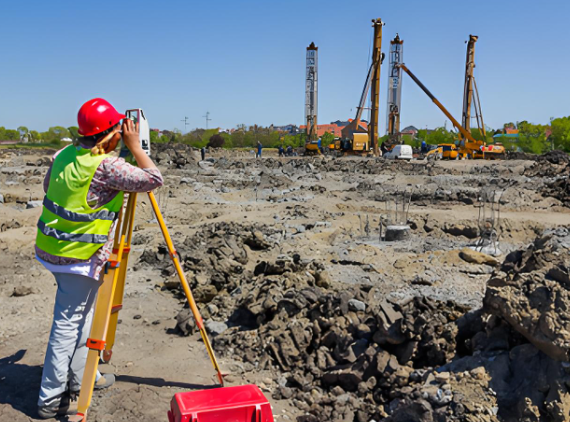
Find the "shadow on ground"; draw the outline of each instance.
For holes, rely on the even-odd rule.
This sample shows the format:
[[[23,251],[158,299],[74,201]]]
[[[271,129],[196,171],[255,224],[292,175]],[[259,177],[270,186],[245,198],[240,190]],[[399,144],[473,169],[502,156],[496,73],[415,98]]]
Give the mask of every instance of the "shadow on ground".
[[[130,383],[158,387],[172,387],[185,389],[192,390],[201,390],[215,388],[219,387],[219,385],[211,385],[197,384],[177,382],[168,381],[161,378],[151,378],[134,376],[126,375],[117,375],[116,380],[120,382]]]
[[[0,359],[0,405],[5,404],[22,413],[31,418],[37,418],[37,403],[42,371],[42,366],[32,366],[18,363],[24,356],[27,351],[22,349],[10,356]]]

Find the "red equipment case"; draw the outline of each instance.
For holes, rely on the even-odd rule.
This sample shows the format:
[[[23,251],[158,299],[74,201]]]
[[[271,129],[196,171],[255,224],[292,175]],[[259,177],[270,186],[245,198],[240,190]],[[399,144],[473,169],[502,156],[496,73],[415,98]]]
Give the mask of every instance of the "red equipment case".
[[[217,388],[205,390],[177,393],[171,401],[171,409],[168,413],[169,422],[274,422],[270,404],[259,388],[253,385],[238,386]]]

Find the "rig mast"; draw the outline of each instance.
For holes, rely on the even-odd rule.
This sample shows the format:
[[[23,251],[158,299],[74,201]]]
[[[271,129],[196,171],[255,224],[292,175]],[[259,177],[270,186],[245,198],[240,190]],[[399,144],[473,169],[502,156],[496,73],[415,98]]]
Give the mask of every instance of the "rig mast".
[[[383,59],[381,50],[382,38],[382,28],[384,24],[381,19],[372,19],[372,25],[374,29],[374,39],[372,55],[372,61],[373,65],[372,69],[371,90],[370,102],[371,104],[370,120],[368,129],[369,135],[370,145],[373,151],[374,156],[379,156],[379,147],[378,143],[379,129],[379,117],[378,119],[379,105],[380,81],[381,66]]]
[[[317,128],[318,93],[318,48],[313,42],[306,48],[306,66],[305,99],[305,108],[307,139],[309,141],[318,139]]]
[[[390,42],[389,63],[388,92],[387,99],[387,120],[386,129],[390,140],[399,141],[400,125],[401,97],[402,81],[400,65],[403,61],[403,39],[402,41],[397,33],[396,37]]]
[[[486,135],[477,87],[474,75],[475,61],[475,44],[479,37],[471,34],[467,42],[466,63],[463,104],[462,113],[462,126],[469,132],[471,132],[471,108],[474,107],[476,121],[480,133],[484,138]]]

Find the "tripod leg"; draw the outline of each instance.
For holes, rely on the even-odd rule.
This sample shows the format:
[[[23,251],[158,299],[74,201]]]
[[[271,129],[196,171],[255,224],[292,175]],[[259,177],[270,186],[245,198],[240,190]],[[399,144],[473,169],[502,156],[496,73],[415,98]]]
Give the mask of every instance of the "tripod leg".
[[[125,212],[124,216],[120,214],[116,229],[113,250],[107,264],[102,284],[98,290],[90,336],[87,342],[88,352],[86,364],[78,400],[78,411],[76,415],[68,418],[69,422],[86,422],[87,412],[90,406],[96,377],[100,354],[105,348],[105,344],[115,289],[118,281],[120,264],[122,259],[128,229],[132,226],[129,213]],[[136,198],[129,202],[133,208]]]
[[[180,263],[178,255],[174,247],[155,197],[152,192],[147,192],[161,230],[168,248],[170,256],[176,269],[178,275],[188,301],[191,310],[210,358],[217,374],[220,385],[223,386],[223,377],[205,329],[202,318],[196,304]]]
[[[119,248],[117,256],[113,253],[109,259],[107,273],[104,275],[103,282],[98,292],[95,307],[95,311],[89,339],[87,341],[88,352],[86,364],[78,401],[78,414],[74,417],[70,417],[69,420],[74,422],[79,421],[86,421],[86,414],[91,402],[99,360],[100,353],[105,349],[105,341],[110,314],[112,301],[119,272],[116,271],[121,260],[125,237],[122,234]]]
[[[115,341],[116,332],[118,321],[119,312],[122,308],[126,276],[128,266],[128,262],[131,245],[137,197],[137,193],[130,193],[127,204],[125,214],[126,222],[128,222],[126,229],[126,242],[124,246],[122,258],[117,281],[113,298],[111,312],[105,345],[105,349],[102,353],[101,360],[106,363],[110,362],[112,355],[112,351]],[[115,249],[114,253],[119,253]]]

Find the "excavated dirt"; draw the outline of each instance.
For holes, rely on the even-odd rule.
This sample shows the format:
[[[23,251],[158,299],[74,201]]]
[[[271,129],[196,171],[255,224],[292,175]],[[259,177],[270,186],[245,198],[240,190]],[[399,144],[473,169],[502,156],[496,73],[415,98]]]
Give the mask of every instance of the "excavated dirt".
[[[159,145],[153,153],[165,177],[165,185],[156,194],[213,343],[229,385],[257,383],[272,402],[276,421],[541,421],[562,421],[570,419],[570,349],[568,260],[570,216],[567,185],[568,157],[555,153],[530,160],[398,163],[379,159],[345,158],[277,158],[270,150],[262,160],[255,160],[249,152],[212,151],[203,162],[196,151],[183,145]],[[139,196],[126,294],[112,362],[100,368],[117,374],[117,385],[94,396],[90,414],[91,421],[164,421],[173,393],[215,386],[214,375],[145,195]],[[33,245],[42,196],[41,185],[52,151],[0,149],[0,420],[23,421],[36,420],[35,406],[56,286],[51,275],[34,259]],[[494,257],[471,250],[482,232],[488,230],[493,215],[498,236]],[[380,230],[388,222],[409,224],[411,239],[400,242],[383,242]],[[500,205],[500,215],[482,206],[482,198],[494,198]],[[409,203],[408,214],[400,209]]]

